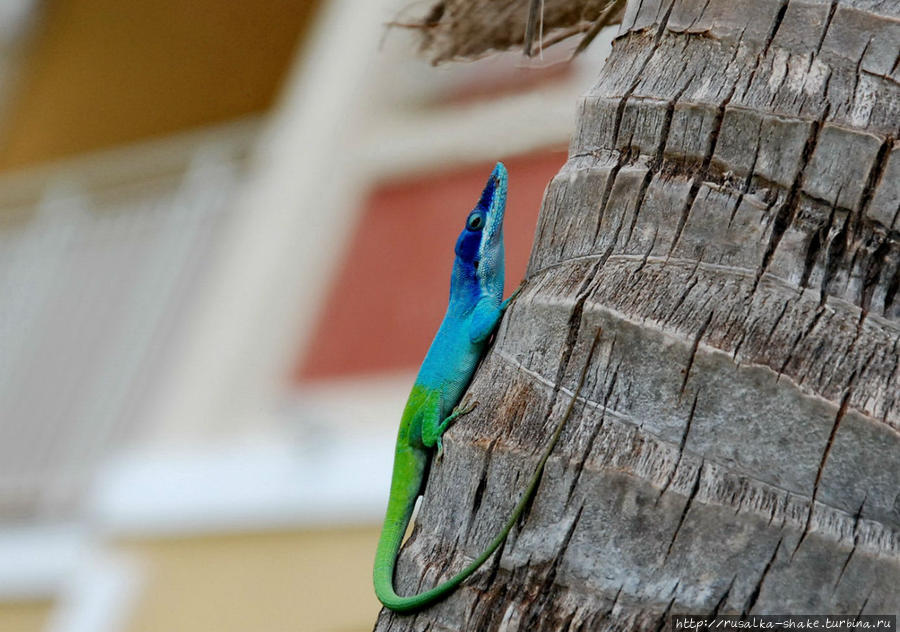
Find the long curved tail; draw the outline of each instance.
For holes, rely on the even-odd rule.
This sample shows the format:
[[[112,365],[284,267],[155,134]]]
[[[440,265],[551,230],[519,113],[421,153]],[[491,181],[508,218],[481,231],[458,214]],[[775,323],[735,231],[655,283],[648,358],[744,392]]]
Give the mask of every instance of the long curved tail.
[[[375,594],[384,606],[394,611],[402,613],[410,613],[426,607],[445,597],[474,572],[488,559],[505,540],[513,526],[519,518],[535,491],[550,451],[546,450],[529,483],[528,487],[504,526],[482,553],[461,571],[451,578],[431,589],[418,594],[404,597],[397,595],[393,587],[393,576],[400,546],[406,526],[399,528],[384,528],[377,551],[374,575]],[[560,434],[556,431],[550,449]]]
[[[558,440],[578,398],[589,365],[600,336],[598,329],[575,390],[562,418],[555,428],[553,435],[529,481],[524,493],[501,530],[479,556],[453,577],[427,591],[406,597],[397,595],[393,586],[393,577],[400,546],[415,504],[416,494],[402,507],[397,507],[388,509],[388,516],[379,541],[374,570],[374,582],[376,595],[385,607],[400,613],[411,613],[429,606],[445,597],[480,567],[497,549],[505,540],[513,527],[536,492],[547,461]]]

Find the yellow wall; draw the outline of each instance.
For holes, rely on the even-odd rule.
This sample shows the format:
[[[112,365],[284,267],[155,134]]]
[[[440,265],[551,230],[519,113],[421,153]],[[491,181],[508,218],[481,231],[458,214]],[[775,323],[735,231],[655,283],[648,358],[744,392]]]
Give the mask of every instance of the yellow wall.
[[[52,609],[52,601],[34,601],[31,602],[0,603],[0,632],[41,632],[44,628]]]
[[[317,5],[317,0],[254,0],[250,2],[209,0],[49,0],[42,2],[41,19],[26,50],[20,81],[15,91],[8,120],[3,122],[0,140],[0,169],[49,160],[228,120],[265,110],[273,101],[300,39]]]
[[[380,608],[371,588],[371,569],[379,526],[324,530],[271,532],[173,538],[135,539],[108,545],[135,563],[139,573],[136,594],[127,615],[123,632],[370,632]],[[0,632],[43,632],[53,607],[52,601],[36,601],[0,603]]]
[[[271,632],[367,632],[372,629],[379,607],[372,590],[370,576],[379,527],[296,532],[282,532],[171,539],[137,540],[118,545],[138,561],[143,581],[126,632],[246,632],[252,630]]]

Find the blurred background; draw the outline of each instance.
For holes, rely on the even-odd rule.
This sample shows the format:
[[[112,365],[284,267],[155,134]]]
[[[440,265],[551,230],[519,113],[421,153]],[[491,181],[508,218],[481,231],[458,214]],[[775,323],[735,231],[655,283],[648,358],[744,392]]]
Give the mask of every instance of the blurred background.
[[[418,55],[416,34],[387,22],[408,22],[427,13],[430,4],[391,0],[257,0],[251,3],[202,0],[1,0],[0,5],[0,632],[357,631],[370,630],[379,607],[370,588],[370,566],[387,495],[396,426],[416,370],[445,309],[455,238],[496,159],[505,160],[511,175],[506,227],[509,293],[523,275],[544,186],[563,163],[579,96],[589,87],[608,49],[608,34],[572,63],[565,63],[573,46],[557,46],[531,61],[509,52],[471,63],[432,67]]]

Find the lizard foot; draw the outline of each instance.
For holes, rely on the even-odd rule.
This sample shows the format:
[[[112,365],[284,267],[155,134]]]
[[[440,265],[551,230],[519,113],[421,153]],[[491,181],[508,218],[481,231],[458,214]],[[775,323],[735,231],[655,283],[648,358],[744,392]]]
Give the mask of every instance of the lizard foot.
[[[454,408],[450,415],[440,424],[434,440],[434,444],[437,451],[434,459],[438,462],[443,458],[443,452],[442,435],[458,417],[468,414],[474,410],[478,405],[478,401],[474,401],[467,404],[462,402]]]
[[[510,296],[501,303],[500,310],[505,312],[511,303],[516,299],[519,294],[523,291],[525,283],[524,284],[524,280],[513,292]]]
[[[472,412],[479,405],[479,401],[473,401],[469,403],[464,405],[465,402],[461,402],[460,404],[456,406],[451,414],[451,418],[455,419],[460,416],[468,414]]]

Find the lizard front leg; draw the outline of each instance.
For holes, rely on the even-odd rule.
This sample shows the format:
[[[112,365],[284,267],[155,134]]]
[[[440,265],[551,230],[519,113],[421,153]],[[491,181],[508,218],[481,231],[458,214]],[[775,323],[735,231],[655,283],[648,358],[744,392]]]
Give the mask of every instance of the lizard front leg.
[[[503,314],[503,310],[498,306],[492,305],[487,301],[481,301],[476,307],[471,314],[469,324],[469,336],[472,343],[478,345],[484,344],[496,328]]]
[[[523,289],[521,284],[511,295],[498,306],[486,300],[479,301],[470,317],[469,326],[469,333],[470,341],[475,344],[479,344],[484,343],[496,328],[505,311]]]
[[[458,417],[472,412],[477,406],[478,402],[473,402],[467,405],[460,404],[454,408],[450,415],[449,415],[441,421],[439,408],[434,409],[433,414],[428,415],[423,419],[422,432],[422,442],[427,448],[437,447],[436,459],[440,460],[443,454],[442,435]]]

